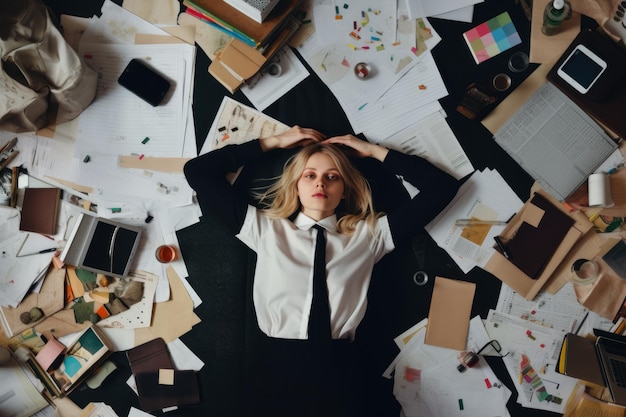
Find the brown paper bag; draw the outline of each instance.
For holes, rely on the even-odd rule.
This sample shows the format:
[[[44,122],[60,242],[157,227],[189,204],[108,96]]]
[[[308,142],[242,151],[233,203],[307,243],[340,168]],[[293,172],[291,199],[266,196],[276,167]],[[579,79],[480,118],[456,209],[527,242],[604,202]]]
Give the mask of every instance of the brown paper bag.
[[[0,15],[0,57],[1,61],[0,74],[0,129],[16,132],[34,131],[45,126],[48,122],[55,121],[59,123],[74,119],[93,101],[96,92],[97,78],[96,72],[86,65],[65,40],[53,20],[44,3],[39,0],[25,0],[13,2],[3,2],[2,11]]]
[[[623,0],[570,0],[573,10],[594,19],[603,29],[617,41],[621,41],[621,45],[626,47],[626,26],[625,9]]]

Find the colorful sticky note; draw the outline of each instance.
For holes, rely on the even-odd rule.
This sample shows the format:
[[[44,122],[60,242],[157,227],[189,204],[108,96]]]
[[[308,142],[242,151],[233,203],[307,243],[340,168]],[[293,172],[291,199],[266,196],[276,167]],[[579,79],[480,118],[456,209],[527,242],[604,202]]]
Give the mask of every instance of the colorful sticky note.
[[[507,11],[463,33],[464,38],[476,63],[478,64],[487,60],[521,43],[521,39]]]

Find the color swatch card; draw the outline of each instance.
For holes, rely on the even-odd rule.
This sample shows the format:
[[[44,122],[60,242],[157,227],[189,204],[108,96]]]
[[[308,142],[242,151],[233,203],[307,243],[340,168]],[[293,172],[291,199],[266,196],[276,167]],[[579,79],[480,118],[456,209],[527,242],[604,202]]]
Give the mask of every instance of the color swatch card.
[[[521,43],[521,39],[507,11],[501,14],[467,31],[463,35],[477,64],[479,64]]]

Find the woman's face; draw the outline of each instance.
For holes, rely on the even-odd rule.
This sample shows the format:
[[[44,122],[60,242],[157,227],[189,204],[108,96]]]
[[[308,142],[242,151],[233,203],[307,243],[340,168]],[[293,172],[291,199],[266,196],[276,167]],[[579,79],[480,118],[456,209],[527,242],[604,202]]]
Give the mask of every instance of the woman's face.
[[[344,180],[341,176],[337,167],[333,161],[328,155],[319,152],[310,156],[300,177],[297,183],[297,189],[303,213],[308,216],[316,220],[320,220],[333,214],[341,201],[344,197]]]

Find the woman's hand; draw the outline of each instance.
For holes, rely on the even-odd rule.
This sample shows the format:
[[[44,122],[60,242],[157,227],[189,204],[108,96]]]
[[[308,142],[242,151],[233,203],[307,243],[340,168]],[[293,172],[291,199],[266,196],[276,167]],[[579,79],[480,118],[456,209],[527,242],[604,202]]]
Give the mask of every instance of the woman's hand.
[[[389,150],[385,147],[362,140],[352,135],[346,135],[333,137],[325,140],[324,143],[329,143],[341,145],[351,148],[359,157],[371,157],[381,161],[383,161],[387,155]]]
[[[304,128],[298,126],[294,126],[283,133],[265,138],[260,138],[259,141],[264,152],[273,149],[286,149],[306,145],[315,142],[320,142],[324,140],[326,136],[314,129]]]

